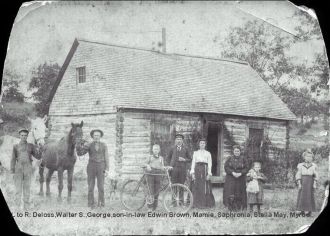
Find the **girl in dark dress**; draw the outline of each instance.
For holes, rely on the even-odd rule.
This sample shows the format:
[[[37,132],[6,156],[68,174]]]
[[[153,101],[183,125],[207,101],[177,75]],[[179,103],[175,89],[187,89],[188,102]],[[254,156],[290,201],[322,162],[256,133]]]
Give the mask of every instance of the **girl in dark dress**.
[[[213,199],[214,199],[211,189],[211,184],[209,180],[212,175],[211,171],[212,169],[212,160],[210,152],[205,149],[206,143],[206,139],[199,139],[199,145],[200,149],[194,152],[193,155],[192,164],[190,174],[192,175],[193,183],[192,189],[193,197],[193,206],[197,208],[204,208],[213,207],[215,204]]]
[[[237,211],[246,209],[247,205],[246,180],[246,175],[249,169],[249,167],[247,159],[241,155],[241,149],[239,145],[233,145],[233,156],[229,157],[225,163],[224,167],[226,174],[224,187],[223,194],[223,202],[226,207],[231,211]]]
[[[298,184],[298,188],[297,209],[299,211],[305,212],[307,214],[311,214],[312,211],[315,211],[315,207],[314,190],[316,187],[316,182],[318,178],[317,169],[316,171],[317,167],[316,164],[312,163],[313,157],[313,153],[309,150],[308,150],[303,153],[303,157],[305,161],[303,163],[299,163],[297,167],[296,180]]]

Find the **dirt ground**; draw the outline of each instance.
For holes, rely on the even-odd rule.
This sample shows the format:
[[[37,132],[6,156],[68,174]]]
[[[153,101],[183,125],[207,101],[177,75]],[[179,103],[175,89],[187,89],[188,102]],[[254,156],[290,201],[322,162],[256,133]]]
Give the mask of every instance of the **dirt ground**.
[[[216,200],[216,207],[209,210],[198,210],[205,215],[196,218],[192,212],[197,212],[194,208],[190,211],[188,216],[177,216],[173,217],[163,215],[158,217],[135,215],[135,212],[126,212],[120,202],[119,195],[119,190],[110,198],[110,186],[106,184],[106,207],[102,209],[97,208],[92,210],[87,207],[87,181],[77,180],[74,183],[74,187],[71,204],[66,201],[66,182],[63,194],[63,200],[60,204],[57,200],[57,180],[55,177],[51,186],[52,194],[50,198],[38,196],[39,185],[37,181],[33,183],[32,194],[31,198],[32,204],[30,209],[26,214],[24,211],[14,208],[13,195],[13,187],[10,183],[10,176],[6,180],[2,178],[2,189],[15,219],[20,229],[25,232],[34,235],[102,235],[125,234],[201,234],[245,234],[260,233],[267,234],[274,233],[278,234],[285,233],[293,233],[303,226],[312,224],[319,213],[315,213],[310,217],[294,215],[294,210],[297,193],[297,189],[266,189],[264,204],[262,211],[265,215],[259,216],[243,214],[233,216],[222,206],[222,188],[218,187],[213,188],[213,192]],[[321,186],[316,192],[317,207],[320,208],[323,196],[323,190]],[[166,213],[164,209],[161,204],[155,213]],[[72,217],[67,217],[55,215],[61,213],[67,213],[70,212]],[[147,213],[147,208],[145,207],[137,213]],[[95,189],[95,195],[97,198],[97,193]],[[18,215],[22,212],[23,216]]]

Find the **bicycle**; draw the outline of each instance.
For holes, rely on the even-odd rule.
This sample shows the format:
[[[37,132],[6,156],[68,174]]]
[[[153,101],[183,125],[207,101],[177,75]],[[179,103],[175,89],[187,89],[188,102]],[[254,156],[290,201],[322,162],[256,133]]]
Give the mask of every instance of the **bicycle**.
[[[154,196],[162,192],[163,196],[163,204],[165,208],[168,212],[177,212],[184,213],[188,212],[191,208],[193,204],[193,196],[189,188],[185,185],[176,183],[172,184],[169,173],[169,170],[173,167],[168,166],[164,167],[165,174],[151,174],[154,175],[161,175],[167,177],[168,182],[164,184],[160,188],[156,194],[152,195],[150,191],[149,185],[147,179],[147,175],[150,175],[150,173],[146,173],[145,168],[147,167],[142,167],[144,170],[142,177],[138,180],[129,180],[125,182],[121,190],[120,198],[123,205],[126,209],[131,210],[139,210],[146,204],[152,204],[154,200]],[[181,193],[181,199],[180,196],[180,191]]]

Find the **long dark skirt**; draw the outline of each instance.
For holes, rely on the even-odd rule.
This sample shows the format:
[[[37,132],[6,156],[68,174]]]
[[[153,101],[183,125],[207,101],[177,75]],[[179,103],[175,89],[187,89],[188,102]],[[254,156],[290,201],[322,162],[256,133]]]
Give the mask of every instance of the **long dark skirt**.
[[[302,211],[315,211],[315,207],[314,190],[313,186],[314,180],[313,176],[309,175],[302,175],[301,180],[301,190],[300,188],[298,192],[297,205],[297,210]]]
[[[246,177],[247,176],[243,175],[238,178],[235,178],[235,177],[229,174],[227,174],[225,178],[224,188],[223,193],[223,202],[226,207],[228,207],[229,210],[233,211],[242,210],[246,209],[247,205],[246,181]]]
[[[207,208],[214,207],[215,203],[214,201],[214,197],[212,193],[212,189],[210,181],[207,181],[206,176],[207,178],[207,173],[208,167],[207,163],[202,163],[200,162],[195,164],[195,179],[192,187],[193,199],[193,206],[197,208]]]

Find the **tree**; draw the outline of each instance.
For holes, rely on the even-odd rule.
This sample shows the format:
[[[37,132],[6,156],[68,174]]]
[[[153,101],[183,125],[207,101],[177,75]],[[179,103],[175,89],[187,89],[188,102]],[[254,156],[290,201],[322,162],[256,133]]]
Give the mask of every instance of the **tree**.
[[[312,67],[304,63],[296,63],[294,58],[289,56],[285,53],[293,44],[297,42],[297,38],[281,31],[276,28],[258,20],[252,21],[247,21],[242,27],[232,27],[223,45],[224,50],[221,56],[247,61],[253,69],[255,69],[258,73],[273,89],[275,93],[279,95],[292,111],[303,120],[304,116],[308,115],[313,117],[323,111],[324,109],[316,100],[311,98],[310,89],[306,88],[300,89],[292,88],[289,83],[294,79],[310,83],[312,72],[317,72],[326,78],[328,71],[324,65],[327,64],[324,57],[319,57]]]
[[[316,40],[323,41],[321,29],[318,22],[315,18],[305,11],[299,10],[295,10],[294,17],[300,21],[300,25],[296,26],[295,29],[298,33],[295,39],[298,42],[306,42]],[[318,88],[327,89],[327,84],[329,77],[329,63],[327,57],[326,50],[324,44],[322,52],[315,53],[314,58],[313,66],[310,67],[308,73],[309,77],[315,77],[316,79],[309,78],[311,89],[313,91]]]
[[[14,73],[7,70],[5,70],[3,78],[3,86],[2,90],[3,94],[2,98],[2,102],[20,102],[20,103],[24,102],[24,99],[25,97],[22,92],[19,91],[19,80],[18,75],[14,74]]]
[[[285,54],[285,52],[290,46],[293,40],[288,36],[283,35],[278,29],[270,28],[265,22],[261,22],[257,20],[248,21],[241,27],[232,27],[222,46],[225,49],[222,53],[222,57],[237,59],[247,61],[253,69],[255,69],[262,78],[272,86],[275,87],[279,85],[281,79],[284,74],[288,75],[293,72],[294,66],[292,62],[292,58]]]
[[[37,69],[33,72],[34,75],[31,80],[29,84],[29,90],[33,90],[32,97],[37,101],[36,106],[36,110],[38,114],[38,115],[42,116],[46,114],[47,114],[48,108],[50,104],[48,104],[48,100],[52,87],[53,87],[59,72],[60,68],[60,67],[57,63],[53,64],[49,64],[46,63],[39,65]]]
[[[299,89],[295,88],[291,88],[282,85],[282,86],[277,87],[275,91],[288,106],[291,111],[301,119],[301,123],[303,123],[303,121],[304,117],[308,115],[309,116],[314,117],[318,115],[324,111],[324,107],[323,106],[319,104],[319,102],[312,98],[308,89],[308,88],[304,87]]]

